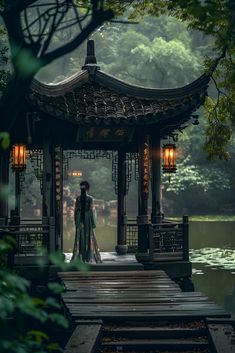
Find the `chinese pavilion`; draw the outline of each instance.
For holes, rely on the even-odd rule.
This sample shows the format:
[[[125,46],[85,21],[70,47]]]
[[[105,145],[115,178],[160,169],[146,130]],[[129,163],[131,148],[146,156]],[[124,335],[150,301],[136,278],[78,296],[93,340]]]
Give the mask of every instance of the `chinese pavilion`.
[[[141,261],[148,261],[149,257],[164,248],[167,252],[167,243],[163,247],[164,237],[170,239],[172,244],[177,244],[177,235],[184,237],[185,228],[178,223],[171,227],[162,217],[160,189],[161,177],[161,161],[160,144],[162,139],[173,136],[187,124],[193,114],[204,102],[210,77],[204,74],[192,83],[180,88],[170,89],[147,88],[130,84],[103,72],[97,64],[95,54],[93,40],[88,40],[86,63],[77,74],[57,84],[45,84],[34,80],[26,100],[23,111],[25,126],[20,126],[16,123],[11,136],[12,143],[16,142],[25,143],[30,151],[40,151],[43,156],[41,177],[42,187],[42,223],[50,228],[48,238],[48,247],[50,251],[62,248],[62,198],[63,194],[62,173],[64,160],[63,155],[66,151],[73,151],[82,157],[93,153],[93,157],[106,156],[110,154],[116,164],[116,186],[118,205],[117,244],[116,251],[120,254],[127,252],[127,240],[128,220],[126,215],[125,202],[128,180],[128,161],[136,161],[138,177],[138,214],[135,226],[138,233],[138,243],[137,258]],[[8,175],[9,156],[3,155],[1,159],[1,182],[6,184]],[[7,216],[7,205],[2,204],[0,208],[0,215],[2,219]],[[150,193],[152,201],[151,215],[148,214],[148,201]],[[171,252],[178,252],[178,247],[174,245]],[[185,252],[184,259],[188,256]]]

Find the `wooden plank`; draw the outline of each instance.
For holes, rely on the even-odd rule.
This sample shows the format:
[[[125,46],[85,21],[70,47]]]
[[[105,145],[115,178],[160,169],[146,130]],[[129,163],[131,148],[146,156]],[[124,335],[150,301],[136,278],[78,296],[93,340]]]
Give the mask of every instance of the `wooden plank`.
[[[198,302],[215,303],[212,301],[207,300],[209,299],[202,298],[198,299],[198,297],[192,298],[193,297],[187,298],[188,297],[178,298],[163,298],[165,297],[157,298],[141,298],[137,297],[137,298],[134,297],[129,299],[124,297],[122,298],[117,297],[119,298],[102,297],[98,298],[98,299],[94,297],[92,298],[79,298],[75,297],[71,298],[66,298],[62,297],[65,303],[68,304],[74,303],[75,304],[79,304],[79,303],[92,305],[93,304],[119,304],[128,305],[132,303],[135,304],[145,304],[147,305],[152,304],[156,304],[160,303],[164,304],[179,303],[200,303]]]
[[[216,303],[212,301],[200,302],[173,302],[157,303],[153,305],[152,303],[142,303],[144,302],[138,303],[139,302],[133,303],[126,303],[125,301],[118,303],[99,303],[92,305],[96,308],[107,309],[109,308],[115,310],[126,308],[127,305],[129,310],[135,310],[136,308],[141,309],[150,310],[155,309],[155,310],[167,307],[170,309],[179,308],[183,310],[184,309],[193,308],[197,309],[204,308],[219,308],[217,304],[214,304]],[[86,304],[78,302],[74,303],[69,303],[65,302],[68,308],[72,307],[76,307],[78,308],[82,307],[87,309],[91,308],[90,302]]]
[[[207,298],[201,297],[175,297],[165,296],[163,295],[159,296],[153,295],[151,298],[150,296],[145,298],[138,296],[134,294],[131,296],[120,295],[117,297],[114,295],[109,296],[107,293],[106,295],[94,296],[86,296],[84,295],[67,297],[69,296],[62,296],[62,300],[66,303],[75,303],[79,302],[84,303],[94,303],[92,302],[100,303],[104,302],[106,303],[110,302],[115,303],[120,303],[124,302],[129,303],[136,303],[134,302],[143,303],[162,303],[166,302],[170,303],[179,302],[184,302],[188,303],[193,302],[210,302],[212,301]]]
[[[91,299],[98,298],[96,299],[103,298],[108,298],[112,299],[123,298],[143,298],[143,290],[136,290],[134,291],[130,289],[126,290],[122,289],[115,289],[115,290],[111,288],[110,290],[106,289],[97,289],[97,291],[92,291],[94,290],[87,289],[68,291],[62,294],[63,298],[80,298]],[[165,298],[168,300],[178,298],[194,299],[198,298],[198,301],[205,299],[209,300],[208,296],[198,295],[199,294],[189,295],[185,292],[181,292],[177,289],[173,290],[165,290],[157,289],[159,290],[149,291],[145,294],[146,299],[149,298]]]
[[[165,338],[167,339],[176,338],[198,337],[206,334],[206,327],[202,328],[196,328],[174,327],[155,327],[138,326],[132,327],[103,328],[103,336],[107,336],[112,338],[112,336],[118,337],[133,338],[156,338],[154,339]]]
[[[85,308],[76,306],[72,307],[67,306],[69,310],[72,315],[76,314],[79,316],[88,313],[88,314],[92,313],[97,315],[101,314],[101,319],[105,315],[111,313],[116,316],[117,315],[124,316],[127,314],[135,314],[144,316],[145,315],[155,314],[155,315],[163,313],[164,315],[167,314],[171,315],[171,313],[178,313],[180,317],[184,312],[191,312],[195,314],[199,314],[201,316],[205,317],[204,310],[206,314],[210,313],[214,316],[219,313],[224,314],[224,317],[228,317],[224,311],[215,307],[193,308],[187,307],[189,308],[184,308],[175,306],[174,308],[165,307],[161,307],[153,308],[155,307],[143,308],[139,308],[135,307],[130,308],[122,307],[117,308],[107,307],[109,308],[101,307],[87,307]]]
[[[110,279],[90,280],[89,279],[81,280],[76,278],[72,279],[71,278],[69,279],[64,280],[65,283],[78,283],[84,285],[90,284],[95,285],[104,284],[108,285],[123,284],[134,284],[164,284],[177,285],[175,282],[169,279],[162,279],[164,280],[156,279],[150,279],[146,278],[142,280],[143,279],[137,278],[139,279],[126,279],[122,280],[117,279],[109,280]]]
[[[167,276],[149,275],[150,276],[137,276],[139,275],[133,276],[123,276],[125,277],[117,276],[110,277],[108,276],[92,276],[86,275],[88,276],[72,276],[60,277],[64,280],[70,280],[89,281],[104,281],[102,280],[109,281],[117,281],[115,280],[122,281],[146,281],[150,280],[167,281],[171,281],[173,282],[174,281]]]
[[[110,272],[114,275],[112,276],[102,275],[99,276],[89,275],[89,273],[86,275],[71,275],[73,274],[66,276],[60,276],[60,278],[65,279],[71,280],[73,279],[77,279],[85,281],[86,280],[132,280],[136,280],[140,279],[145,280],[150,279],[167,280],[171,280],[166,274],[164,275],[153,274],[149,274],[146,276],[141,276],[137,274],[130,276],[131,275],[125,276],[121,276],[119,275],[115,276],[114,272]]]
[[[108,287],[102,286],[99,287],[94,285],[82,286],[79,285],[79,283],[69,284],[70,283],[65,283],[65,287],[68,288],[81,291],[82,290],[94,290],[94,289],[106,291],[110,291],[110,289],[117,290],[123,290],[130,289],[135,290],[139,289],[140,290],[145,290],[147,293],[147,289],[148,289],[153,292],[153,291],[162,290],[173,290],[179,292],[181,292],[180,288],[176,286],[163,285],[147,286],[149,285],[143,286],[140,285],[138,286],[125,285],[121,286],[112,286]]]
[[[169,279],[169,276],[165,273],[159,273],[156,271],[141,271],[141,275],[136,271],[131,271],[131,274],[126,274],[126,271],[122,271],[125,275],[121,275],[120,272],[108,271],[110,272],[105,272],[105,275],[100,272],[93,273],[91,272],[87,272],[82,274],[78,272],[71,273],[67,273],[65,272],[61,274],[57,275],[61,278],[64,279],[74,279],[74,278],[83,280],[90,279],[94,280],[99,279],[106,279],[111,280],[122,279],[120,280],[131,279],[129,280],[141,278],[142,279],[150,278],[154,279],[155,278],[163,280],[168,279]],[[148,273],[145,275],[146,272],[150,272],[152,273]]]
[[[210,338],[216,353],[235,353],[235,332],[231,324],[208,324],[208,327]]]
[[[62,282],[66,285],[76,285],[80,287],[80,288],[90,286],[102,287],[106,287],[113,286],[113,287],[118,286],[145,286],[145,285],[149,287],[158,286],[167,286],[171,287],[178,288],[180,289],[179,285],[174,282],[170,281],[143,281],[122,281],[118,282],[118,281],[113,282],[109,281],[105,282],[104,281],[94,282],[92,281],[82,282],[78,280],[70,281],[65,280],[67,281]]]
[[[80,277],[94,277],[96,278],[101,277],[105,277],[105,278],[109,277],[113,278],[114,276],[117,277],[119,276],[123,278],[126,277],[154,277],[154,276],[158,277],[162,277],[169,278],[167,274],[163,271],[159,270],[143,271],[112,271],[106,272],[102,271],[96,272],[89,271],[85,273],[76,271],[72,272],[58,272],[57,275],[61,278],[67,278],[71,276]]]
[[[98,324],[94,324],[96,325],[77,325],[65,348],[64,353],[94,353],[99,340],[100,340],[102,326]]]
[[[197,303],[193,305],[193,304],[188,305],[180,303],[178,304],[174,303],[174,305],[170,305],[167,303],[160,305],[145,306],[135,305],[98,305],[86,306],[82,304],[68,304],[66,305],[70,312],[95,312],[93,311],[100,312],[106,312],[106,311],[115,313],[115,312],[119,313],[128,312],[144,312],[142,313],[152,312],[173,311],[178,311],[180,312],[186,310],[195,310],[193,311],[200,310],[198,311],[207,310],[220,310],[217,305],[208,303],[198,305]]]
[[[87,287],[81,287],[80,288],[79,283],[73,284],[67,284],[66,282],[65,288],[68,290],[75,290],[93,292],[91,291],[107,292],[107,293],[111,291],[119,293],[117,292],[123,291],[123,293],[127,291],[131,291],[146,292],[146,291],[151,292],[163,291],[180,292],[180,290],[178,287],[166,286],[147,286],[143,287],[125,286],[120,287],[116,286],[117,287],[104,288],[100,288],[96,286],[91,285]]]
[[[177,291],[174,296],[173,298],[171,294],[171,293],[154,292],[152,293],[145,293],[145,298],[166,298],[170,300],[170,299],[179,298],[198,298],[209,299],[208,297],[204,295],[200,292],[185,292]],[[103,298],[103,295],[107,295],[106,296],[111,298],[113,297],[117,298],[115,293],[109,291],[109,292],[105,294],[101,294],[94,292],[82,291],[78,290],[80,291],[68,291],[63,293],[62,296],[64,298],[71,298],[75,297],[80,298]],[[125,293],[120,293],[118,298],[139,298],[138,293],[136,294],[130,293],[130,294],[123,292]]]
[[[229,314],[225,314],[223,310],[205,310],[201,311],[197,310],[191,311],[193,310],[185,310],[180,312],[178,311],[146,312],[142,313],[136,312],[125,312],[121,313],[115,312],[116,313],[110,312],[80,312],[71,312],[71,315],[74,320],[83,318],[84,319],[93,319],[114,320],[126,320],[133,319],[142,321],[149,320],[174,320],[197,319],[202,319],[206,316],[222,317],[222,318],[231,316]]]
[[[131,281],[122,282],[116,281],[110,282],[112,281],[104,281],[92,282],[94,281],[86,282],[80,282],[79,280],[69,281],[71,280],[67,280],[65,281],[66,285],[75,285],[79,286],[79,288],[91,286],[102,287],[107,286],[109,287],[110,285],[115,288],[116,287],[127,286],[135,286],[135,287],[147,285],[149,287],[157,287],[155,286],[170,287],[179,288],[179,285],[172,281],[173,282],[168,281],[166,282],[152,281],[150,280],[146,282],[140,281],[131,282]]]
[[[106,342],[102,342],[101,348],[109,348],[114,349],[117,347],[121,348],[122,346],[123,351],[130,349],[136,349],[137,346],[139,351],[141,348],[145,350],[154,349],[173,349],[171,348],[177,349],[181,348],[182,350],[189,349],[195,349],[204,348],[204,349],[208,347],[208,342],[202,339],[199,341],[196,339],[170,339],[172,340],[164,339],[153,340],[147,339],[137,339],[135,340],[122,340]]]

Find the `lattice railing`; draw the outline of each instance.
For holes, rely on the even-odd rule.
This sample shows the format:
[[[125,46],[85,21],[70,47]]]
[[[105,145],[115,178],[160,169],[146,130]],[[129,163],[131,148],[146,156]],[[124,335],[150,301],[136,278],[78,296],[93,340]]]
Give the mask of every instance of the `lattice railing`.
[[[136,221],[137,220],[128,220],[128,223],[126,229],[126,243],[128,246],[128,252],[130,253],[134,253],[137,251],[138,243],[138,227]]]
[[[4,233],[13,237],[16,241],[16,249],[15,254],[18,255],[34,254],[40,251],[41,248],[45,248],[48,249],[49,241],[49,225],[35,224],[21,224],[19,225],[10,225],[0,226],[0,231],[4,236]]]
[[[153,229],[153,249],[154,253],[161,253],[165,252],[167,253],[182,252],[183,250],[183,224],[181,223],[162,223],[160,224],[154,224],[152,225]]]
[[[149,254],[152,259],[156,259],[155,255],[161,254],[162,255],[166,254],[166,258],[170,256],[174,258],[177,256],[177,259],[182,260],[188,261],[189,252],[188,245],[188,216],[183,217],[183,222],[178,223],[169,221],[164,221],[158,224],[149,224],[148,228],[148,232],[147,236],[149,240]],[[128,220],[127,229],[126,239],[126,243],[128,246],[128,252],[137,252],[138,246],[138,226],[135,220]]]

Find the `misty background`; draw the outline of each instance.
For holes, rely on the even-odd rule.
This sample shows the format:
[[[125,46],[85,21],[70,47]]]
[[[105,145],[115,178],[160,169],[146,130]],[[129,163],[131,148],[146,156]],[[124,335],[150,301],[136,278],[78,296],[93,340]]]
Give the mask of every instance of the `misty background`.
[[[101,69],[106,72],[128,82],[146,87],[165,88],[173,88],[185,85],[198,78],[204,71],[203,63],[205,56],[211,54],[211,46],[213,38],[205,37],[202,33],[188,30],[185,24],[173,17],[161,16],[160,18],[146,17],[138,24],[123,24],[113,23],[102,26],[92,37],[95,41],[97,62]],[[206,119],[202,107],[199,111],[199,125],[193,125],[193,118],[188,127],[178,134],[177,151],[177,173],[169,180],[168,176],[162,175],[163,212],[168,216],[173,216],[185,213],[192,215],[233,215],[235,210],[235,200],[234,196],[235,182],[235,166],[234,139],[229,148],[230,159],[226,161],[209,161],[203,147],[205,140],[205,131]],[[80,180],[85,179],[90,182],[92,195],[97,199],[103,199],[107,201],[116,199],[112,177],[111,161],[104,159],[92,161],[73,159],[70,166],[71,170],[81,170],[83,175],[79,178],[70,178],[65,181],[65,187],[70,190],[73,198],[78,194]],[[37,78],[43,82],[52,83],[59,82],[78,72],[84,64],[86,53],[86,43],[71,54],[63,57],[40,71]],[[22,208],[26,211],[39,206],[41,197],[39,183],[28,166],[22,198]],[[137,184],[133,176],[127,200],[127,212],[136,213],[137,195]],[[57,46],[59,42],[68,40],[73,34],[71,29],[56,34],[53,45]],[[215,87],[211,84],[210,93],[216,97]]]

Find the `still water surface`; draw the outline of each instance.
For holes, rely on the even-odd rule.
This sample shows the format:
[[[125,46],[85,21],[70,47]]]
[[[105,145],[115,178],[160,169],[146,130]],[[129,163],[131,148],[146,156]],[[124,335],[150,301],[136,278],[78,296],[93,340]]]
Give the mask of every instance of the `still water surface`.
[[[223,222],[221,221],[207,222],[203,221],[197,222],[195,221],[190,223],[190,258],[193,265],[193,274],[192,278],[195,286],[195,290],[201,291],[217,302],[222,307],[231,313],[234,318],[235,316],[235,222],[227,221]]]
[[[195,290],[203,292],[213,299],[222,307],[231,313],[235,318],[235,222],[229,221],[216,221],[212,222],[200,221],[190,222],[190,232],[189,236],[190,244],[190,258],[193,265],[193,274],[192,278],[195,286]],[[101,251],[114,251],[116,243],[116,217],[98,217],[98,222],[96,230],[96,237]],[[74,237],[74,225],[72,219],[64,219],[64,252],[72,252]]]

